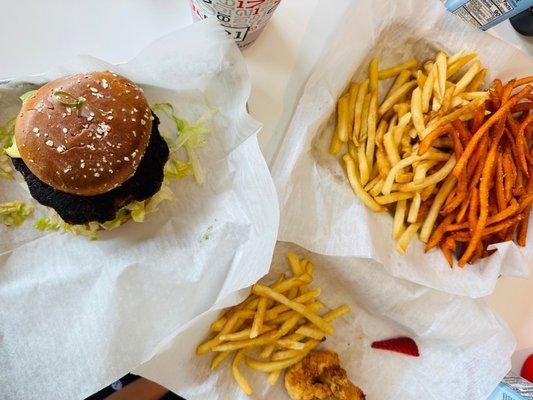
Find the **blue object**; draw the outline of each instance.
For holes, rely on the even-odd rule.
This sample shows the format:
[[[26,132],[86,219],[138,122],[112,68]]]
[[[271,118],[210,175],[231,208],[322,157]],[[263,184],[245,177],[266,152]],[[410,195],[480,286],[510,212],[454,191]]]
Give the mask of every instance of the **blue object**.
[[[472,25],[485,30],[490,28],[505,20],[510,18],[519,13],[533,6],[533,0],[446,0],[446,8]]]
[[[518,376],[511,373],[509,373],[502,381],[491,395],[487,400],[528,400],[533,399],[533,384]]]

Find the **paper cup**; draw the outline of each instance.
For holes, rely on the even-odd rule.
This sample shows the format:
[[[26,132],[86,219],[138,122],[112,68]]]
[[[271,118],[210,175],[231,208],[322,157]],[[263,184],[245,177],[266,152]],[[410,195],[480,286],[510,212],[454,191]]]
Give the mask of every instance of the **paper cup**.
[[[196,21],[207,18],[216,18],[225,29],[228,35],[233,38],[241,49],[247,47],[255,41],[265,27],[281,0],[190,0],[193,17]]]

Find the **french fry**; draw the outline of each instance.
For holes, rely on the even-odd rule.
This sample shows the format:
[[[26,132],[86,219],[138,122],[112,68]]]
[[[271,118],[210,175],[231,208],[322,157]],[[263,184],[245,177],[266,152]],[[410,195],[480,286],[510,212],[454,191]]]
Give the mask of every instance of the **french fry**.
[[[432,65],[431,69],[429,72],[422,91],[422,109],[423,113],[427,113],[429,110],[431,99],[433,93],[434,83],[436,79],[436,66]]]
[[[397,90],[397,89],[410,80],[411,76],[411,72],[408,70],[402,70],[397,76],[394,82],[387,92],[385,96],[385,98],[389,98],[390,94]]]
[[[425,125],[423,116],[422,103],[422,94],[420,88],[414,88],[411,99],[411,116],[415,127],[420,136],[422,135],[425,129]]]
[[[360,146],[358,149],[357,159],[358,163],[360,180],[362,185],[366,185],[366,184],[370,178],[370,172],[367,160],[366,159],[366,147],[362,142]]]
[[[439,190],[431,207],[429,213],[426,217],[420,231],[419,237],[422,242],[427,243],[430,235],[438,216],[440,210],[446,199],[446,198],[456,183],[456,178],[452,175],[448,175],[444,183]]]
[[[364,191],[363,185],[361,183],[357,174],[355,162],[349,155],[344,155],[343,159],[346,165],[347,173],[350,183],[355,194],[360,197],[364,204],[366,205],[374,211],[379,212],[385,211],[385,208],[378,204],[368,193]]]
[[[405,254],[407,250],[407,248],[410,242],[420,227],[421,223],[412,223],[414,224],[410,224],[408,228],[404,231],[400,237],[397,242],[396,248],[401,254]]]
[[[422,200],[420,192],[416,192],[413,197],[411,203],[408,214],[407,221],[408,223],[413,224],[417,222],[418,214]]]
[[[453,95],[457,95],[464,91],[481,69],[481,65],[479,61],[476,61],[468,70],[465,74],[457,83],[454,90]]]
[[[412,89],[417,86],[416,81],[411,81],[404,84],[393,92],[390,95],[378,108],[379,115],[383,115],[393,107],[395,103],[396,103]]]
[[[239,366],[243,359],[245,354],[245,350],[243,349],[236,353],[235,357],[232,363],[232,373],[235,380],[243,391],[246,394],[250,396],[253,392],[253,391],[248,381],[242,372],[240,371]]]
[[[405,226],[404,223],[407,205],[407,203],[405,199],[398,201],[396,207],[394,215],[392,236],[394,240],[397,240],[405,230]]]
[[[460,58],[452,64],[451,64],[447,70],[447,78],[451,77],[456,73],[464,66],[476,58],[477,58],[478,54],[476,53],[470,53]]]
[[[255,314],[252,326],[249,333],[249,338],[253,338],[257,337],[262,329],[267,306],[267,298],[260,298],[259,301],[256,313]]]
[[[341,96],[338,102],[338,109],[337,130],[337,134],[341,142],[346,143],[350,135],[349,126],[350,117],[349,116],[349,101],[350,99],[348,94]]]
[[[379,204],[384,205],[397,202],[401,200],[411,199],[414,195],[414,193],[408,192],[395,192],[389,194],[375,197],[374,200]]]
[[[379,75],[378,68],[378,59],[374,58],[370,63],[369,68],[369,88],[370,92],[376,92],[377,94],[378,88],[378,73]]]
[[[279,293],[266,286],[258,284],[255,284],[252,288],[252,293],[257,295],[266,297],[285,305],[303,316],[322,330],[330,334],[334,332],[333,327],[316,314],[312,312],[305,306],[301,304],[288,299],[286,297]]]
[[[438,86],[437,84],[439,94],[441,99],[443,98],[446,89],[447,71],[447,57],[445,53],[441,51],[437,53],[437,54],[435,63],[437,67],[437,74],[438,80],[437,78]]]
[[[394,67],[389,68],[379,71],[378,76],[378,80],[383,80],[391,78],[397,75],[403,71],[403,70],[407,70],[415,68],[417,66],[418,62],[416,59],[412,59],[405,62]]]
[[[373,165],[374,161],[375,143],[376,139],[377,117],[377,105],[378,101],[377,96],[378,96],[377,91],[373,91],[370,102],[368,115],[367,130],[366,153],[365,152],[366,161],[368,165],[368,169],[372,170]],[[376,69],[377,71],[377,64]]]
[[[368,119],[370,104],[370,102],[372,95],[370,92],[365,95],[363,103],[363,107],[361,117],[361,128],[359,133],[358,142],[359,144],[363,144],[366,139],[368,130]]]
[[[365,80],[360,84],[356,99],[354,111],[353,140],[355,144],[358,144],[361,128],[362,114],[364,103],[365,96],[367,95],[369,83],[369,80]]]

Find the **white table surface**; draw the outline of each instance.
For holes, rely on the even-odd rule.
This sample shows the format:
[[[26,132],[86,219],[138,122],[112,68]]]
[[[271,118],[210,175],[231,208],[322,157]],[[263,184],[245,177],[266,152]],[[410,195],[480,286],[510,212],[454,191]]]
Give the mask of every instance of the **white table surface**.
[[[68,0],[3,0],[0,16],[0,52],[2,59],[0,66],[0,80],[22,75],[39,73],[78,54],[88,54],[113,62],[125,61],[136,55],[141,49],[155,39],[192,22],[187,0],[94,0],[81,2]],[[319,16],[335,18],[351,0],[335,0],[336,8],[331,7],[330,0],[283,0],[269,25],[256,43],[244,52],[252,82],[252,95],[249,103],[251,114],[265,125],[260,135],[260,143],[267,159],[272,158],[272,152],[284,132],[298,97],[298,93],[310,72],[305,61],[314,60],[320,55],[330,32],[325,31],[314,21],[313,12],[320,7]],[[528,281],[508,278],[500,280],[496,292],[486,299],[510,325],[518,341],[518,350],[513,363],[515,371],[519,367],[526,355],[533,352],[533,304],[530,297],[533,292],[533,278]],[[492,30],[493,34],[512,43],[533,57],[533,38],[526,38],[516,33],[507,21]],[[299,54],[299,44],[303,41],[314,41],[313,49]]]

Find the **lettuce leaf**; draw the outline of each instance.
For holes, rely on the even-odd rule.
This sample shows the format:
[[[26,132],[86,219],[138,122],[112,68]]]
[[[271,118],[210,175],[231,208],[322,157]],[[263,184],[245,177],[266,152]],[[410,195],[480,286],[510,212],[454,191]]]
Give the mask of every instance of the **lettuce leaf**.
[[[23,105],[37,90],[32,90],[23,94],[19,97],[22,102]]]
[[[192,164],[190,163],[186,163],[180,160],[175,158],[169,159],[164,168],[164,177],[167,179],[180,179],[189,176],[193,173]]]
[[[60,216],[56,212],[51,212],[49,217],[41,218],[35,222],[35,228],[42,231],[61,231],[70,233],[76,236],[85,236],[92,240],[97,240],[97,233],[100,227],[100,224],[96,222],[91,222],[87,224],[79,225],[75,225],[69,224],[62,220]]]
[[[164,112],[165,116],[172,120],[176,126],[177,134],[174,139],[168,135],[163,135],[169,145],[171,155],[181,149],[184,148],[189,161],[186,163],[175,158],[171,158],[167,164],[167,170],[174,168],[173,163],[190,164],[192,171],[197,183],[202,184],[206,181],[203,170],[201,166],[199,157],[194,149],[205,145],[209,136],[212,135],[212,131],[207,127],[207,123],[218,110],[213,109],[204,114],[199,120],[192,124],[183,119],[176,116],[173,105],[169,103],[157,103],[152,106],[152,110]],[[168,179],[184,177],[184,176],[169,174]]]
[[[129,216],[136,222],[140,223],[144,222],[146,215],[157,211],[161,202],[166,200],[173,201],[175,197],[172,191],[164,182],[161,188],[149,201],[135,201],[120,209],[113,220],[103,223],[93,222],[81,225],[73,225],[66,223],[56,212],[51,211],[49,217],[41,218],[35,223],[35,228],[42,231],[59,231],[73,234],[77,236],[84,236],[88,237],[92,240],[98,239],[98,231],[101,227],[106,230],[112,230],[117,228],[127,221]]]
[[[28,216],[32,214],[34,210],[33,206],[27,205],[22,201],[14,201],[6,203],[0,204],[0,214],[2,218],[3,223],[7,226],[18,226],[22,224]]]

